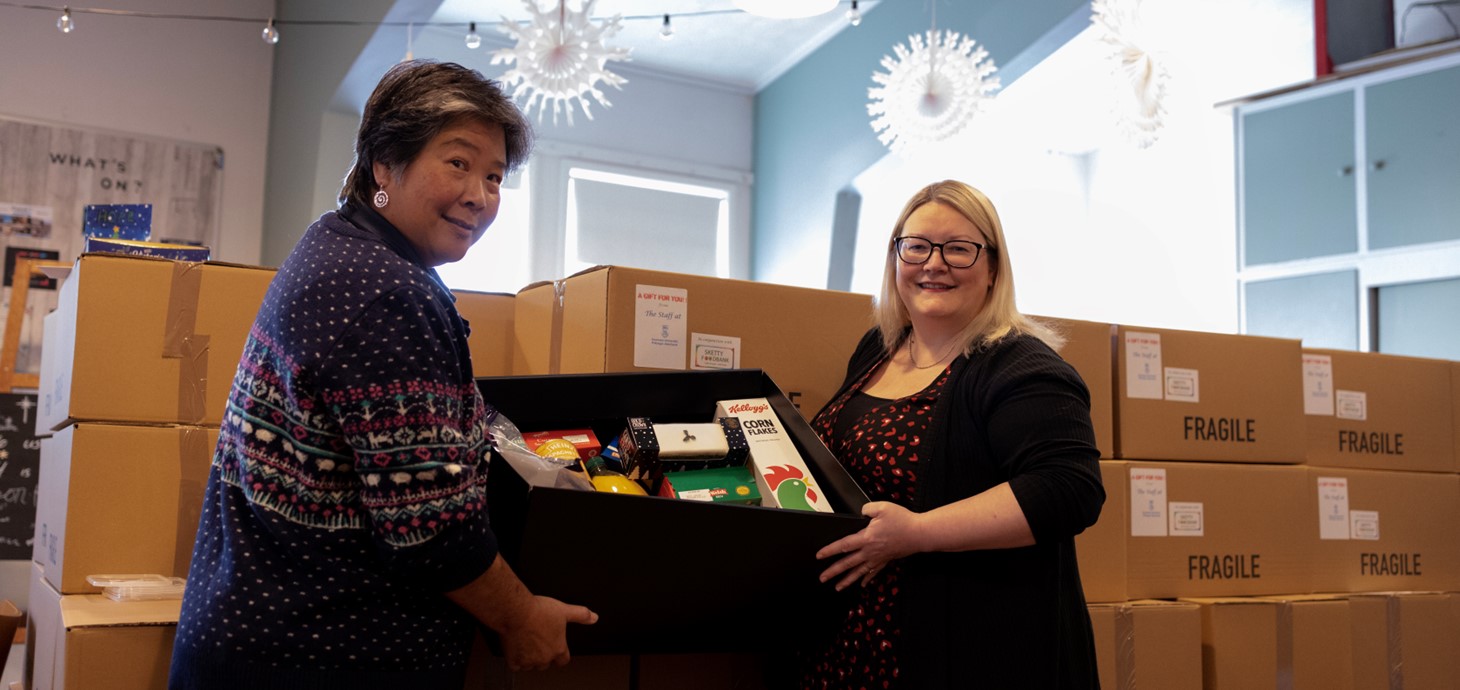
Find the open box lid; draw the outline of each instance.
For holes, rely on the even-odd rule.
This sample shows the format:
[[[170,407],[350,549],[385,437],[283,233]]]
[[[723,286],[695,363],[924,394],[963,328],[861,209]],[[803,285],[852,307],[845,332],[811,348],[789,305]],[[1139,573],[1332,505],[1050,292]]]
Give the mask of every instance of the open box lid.
[[[591,607],[601,618],[595,626],[569,626],[572,653],[702,652],[788,649],[839,623],[849,594],[839,594],[817,577],[828,564],[815,559],[817,549],[866,526],[859,512],[868,499],[775,384],[760,370],[683,371],[481,378],[477,381],[485,399],[523,431],[591,427],[606,443],[629,416],[647,416],[657,422],[709,422],[718,400],[766,397],[836,512],[820,513],[528,486],[506,461],[494,455],[488,485],[490,515],[504,556],[532,592]]]

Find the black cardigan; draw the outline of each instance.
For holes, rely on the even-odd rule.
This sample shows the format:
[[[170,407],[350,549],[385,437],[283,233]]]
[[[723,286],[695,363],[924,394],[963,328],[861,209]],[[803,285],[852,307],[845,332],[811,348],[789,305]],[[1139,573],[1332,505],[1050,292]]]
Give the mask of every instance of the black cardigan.
[[[1096,521],[1105,498],[1090,415],[1088,390],[1076,371],[1041,341],[1028,335],[1013,335],[954,360],[950,379],[935,404],[929,432],[930,448],[918,481],[915,510],[922,512],[972,496],[1008,481],[1036,539],[1036,545],[1011,549],[919,554],[904,559],[897,604],[903,632],[899,653],[900,676],[907,688],[1099,688],[1091,625],[1080,584],[1073,538]],[[875,328],[864,337],[850,360],[847,378],[834,400],[888,355]]]

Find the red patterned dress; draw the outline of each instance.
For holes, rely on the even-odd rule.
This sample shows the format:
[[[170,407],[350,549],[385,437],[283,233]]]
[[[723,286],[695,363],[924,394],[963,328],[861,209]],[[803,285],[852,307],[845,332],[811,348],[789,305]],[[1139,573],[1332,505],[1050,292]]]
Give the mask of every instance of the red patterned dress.
[[[895,400],[874,397],[862,392],[871,372],[830,404],[812,421],[812,427],[872,501],[885,501],[912,508],[923,439],[930,424],[932,408],[949,375],[948,368],[920,392]],[[890,690],[897,687],[900,628],[895,612],[900,566],[895,560],[863,588],[857,587],[858,595],[834,641],[827,647],[813,654],[804,668],[801,686],[808,689]]]

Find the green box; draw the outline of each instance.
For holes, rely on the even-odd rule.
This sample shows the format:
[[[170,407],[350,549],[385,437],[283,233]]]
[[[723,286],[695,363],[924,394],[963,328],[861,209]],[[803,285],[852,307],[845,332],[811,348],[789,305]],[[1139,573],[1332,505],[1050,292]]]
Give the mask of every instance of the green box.
[[[739,466],[665,473],[659,495],[679,499],[760,506],[761,498],[749,466]]]

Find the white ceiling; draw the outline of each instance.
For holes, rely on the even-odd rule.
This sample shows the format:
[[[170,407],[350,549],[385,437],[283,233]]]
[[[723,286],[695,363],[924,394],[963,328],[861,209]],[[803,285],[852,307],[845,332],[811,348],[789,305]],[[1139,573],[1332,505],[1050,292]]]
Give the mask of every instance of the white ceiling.
[[[851,0],[841,0],[836,8],[820,16],[801,19],[767,19],[736,10],[730,0],[600,0],[592,6],[592,17],[605,19],[620,14],[622,30],[606,41],[610,46],[631,48],[629,69],[705,81],[748,92],[758,91],[842,30],[855,30],[846,19]],[[444,0],[430,20],[432,40],[463,40],[467,23],[475,21],[484,40],[480,50],[487,51],[509,45],[511,40],[498,26],[502,18],[522,22],[531,19],[523,0]],[[664,14],[670,14],[674,38],[663,41],[660,33]],[[877,0],[863,0],[858,4],[863,16],[877,4]],[[557,7],[553,0],[526,0],[538,2],[544,9]],[[567,0],[569,10],[580,7],[580,0]],[[461,24],[461,30],[438,26],[446,23]]]

